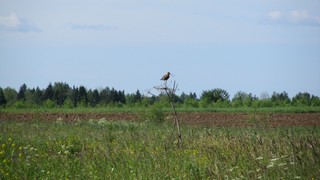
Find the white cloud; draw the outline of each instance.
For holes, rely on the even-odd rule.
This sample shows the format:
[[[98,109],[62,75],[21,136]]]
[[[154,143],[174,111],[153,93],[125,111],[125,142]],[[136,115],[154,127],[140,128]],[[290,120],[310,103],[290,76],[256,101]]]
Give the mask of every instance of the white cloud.
[[[20,22],[18,18],[15,13],[12,12],[9,16],[0,16],[0,26],[6,27],[9,28],[15,28],[19,26]]]
[[[305,10],[293,10],[292,12],[291,10],[290,17],[291,21],[295,22],[299,22],[308,20],[310,17],[309,12]]]
[[[278,23],[289,24],[300,25],[319,26],[320,26],[320,16],[316,16],[311,14],[309,11],[305,10],[293,10],[289,12],[279,11],[271,11],[266,14],[267,20],[268,21],[272,23]]]
[[[280,19],[282,16],[281,12],[279,11],[272,11],[270,12],[269,12],[267,16],[271,19],[274,20]]]
[[[10,15],[6,16],[0,16],[0,30],[18,32],[38,32],[40,31],[38,27],[28,20],[19,18],[13,11]]]

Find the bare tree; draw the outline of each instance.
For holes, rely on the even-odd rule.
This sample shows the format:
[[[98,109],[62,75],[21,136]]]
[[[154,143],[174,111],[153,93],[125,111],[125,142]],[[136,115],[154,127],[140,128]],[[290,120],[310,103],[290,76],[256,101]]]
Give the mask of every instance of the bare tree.
[[[175,80],[171,89],[167,84],[167,79],[169,78],[165,78],[163,84],[155,87],[154,88],[159,91],[164,92],[167,96],[170,102],[172,110],[173,110],[174,115],[174,119],[177,130],[177,132],[179,148],[182,148],[182,137],[180,127],[180,125],[177,112],[176,111],[174,98],[175,96],[175,92],[177,91],[178,85]]]

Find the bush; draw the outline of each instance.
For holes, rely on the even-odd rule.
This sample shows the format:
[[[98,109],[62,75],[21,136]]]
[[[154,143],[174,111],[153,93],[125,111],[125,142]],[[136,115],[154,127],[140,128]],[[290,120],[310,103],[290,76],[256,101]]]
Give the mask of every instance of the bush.
[[[46,102],[45,100],[43,104],[45,108],[54,108],[55,106],[55,102],[51,101],[53,100],[47,99]]]
[[[140,119],[141,121],[153,123],[158,124],[162,124],[165,120],[165,116],[164,112],[160,106],[151,106],[151,107],[148,111],[140,113]]]

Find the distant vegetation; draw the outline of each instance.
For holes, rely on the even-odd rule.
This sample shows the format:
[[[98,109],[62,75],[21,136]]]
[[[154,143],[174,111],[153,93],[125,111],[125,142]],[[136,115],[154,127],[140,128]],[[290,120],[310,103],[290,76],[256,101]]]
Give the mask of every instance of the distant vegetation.
[[[125,91],[107,87],[103,89],[88,89],[83,86],[76,87],[76,86],[71,87],[67,83],[57,82],[52,85],[51,82],[45,89],[35,88],[30,88],[25,84],[22,85],[18,91],[10,87],[4,88],[0,87],[0,107],[8,109],[20,109],[37,108],[41,107],[46,108],[65,108],[69,109],[80,108],[89,108],[93,107],[97,108],[101,107],[120,107],[141,108],[153,105],[164,107],[170,107],[167,98],[164,94],[148,96],[144,95],[138,90],[134,93],[125,93]],[[255,108],[278,107],[320,107],[320,99],[318,96],[312,95],[306,92],[301,92],[290,98],[286,92],[275,92],[270,96],[266,93],[259,98],[253,94],[240,91],[235,94],[232,99],[225,89],[216,88],[211,90],[204,90],[199,98],[196,93],[192,93],[187,94],[183,92],[182,94],[174,98],[178,108]]]

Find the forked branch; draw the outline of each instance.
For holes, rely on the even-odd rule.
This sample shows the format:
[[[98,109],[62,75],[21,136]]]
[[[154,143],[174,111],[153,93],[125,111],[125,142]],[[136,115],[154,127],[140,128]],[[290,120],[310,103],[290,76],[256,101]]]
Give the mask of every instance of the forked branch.
[[[176,92],[178,88],[178,83],[177,85],[175,80],[172,87],[173,88],[169,88],[167,84],[167,81],[164,81],[164,83],[165,84],[154,87],[157,90],[163,92],[163,90],[166,94],[170,102],[172,110],[173,110],[174,115],[174,119],[177,130],[179,148],[182,148],[182,137],[180,127],[180,125],[177,112],[176,111],[174,99],[175,97],[175,92]]]

